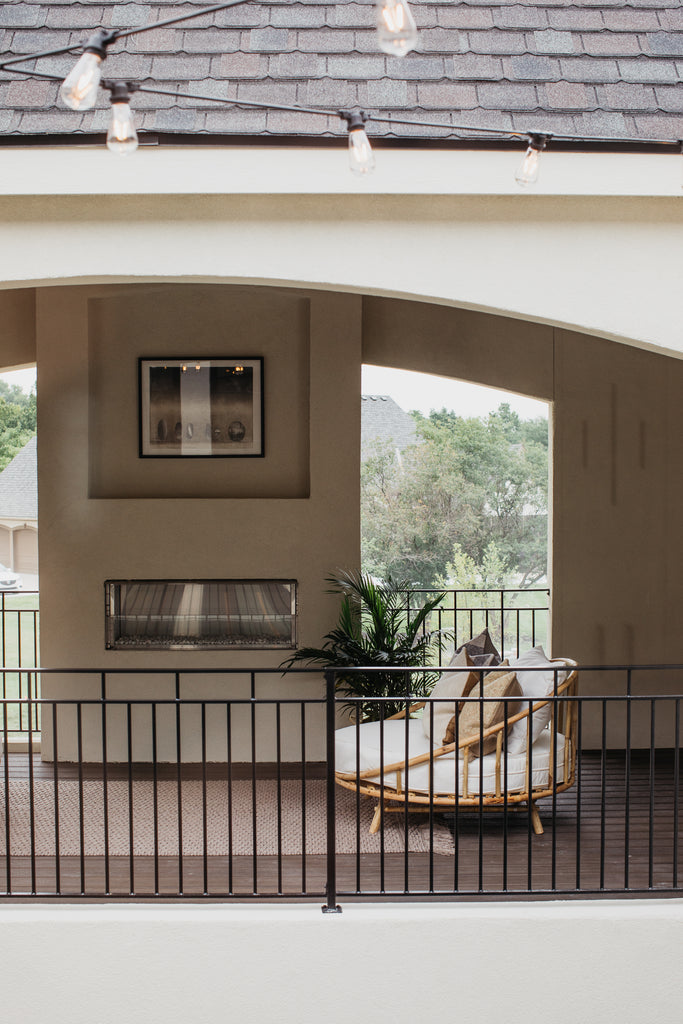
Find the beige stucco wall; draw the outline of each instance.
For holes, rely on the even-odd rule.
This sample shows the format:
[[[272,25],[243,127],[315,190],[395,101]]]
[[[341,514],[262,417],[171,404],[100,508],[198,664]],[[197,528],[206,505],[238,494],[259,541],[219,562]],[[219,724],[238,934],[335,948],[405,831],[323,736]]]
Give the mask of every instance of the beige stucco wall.
[[[227,1018],[250,1024],[273,1020],[281,1024],[345,1024],[352,1019],[410,1024],[454,1003],[461,1019],[514,1024],[574,1024],[578,1021],[626,1024],[649,1020],[662,1024],[679,1024],[681,1016],[680,940],[683,920],[681,899],[641,900],[582,901],[344,904],[342,914],[322,914],[317,904],[194,904],[4,905],[0,910],[0,953],[7,977],[23,984],[7,984],[3,999],[7,1021],[44,1024],[48,997],[50,1024],[187,1024],[221,1024]],[[403,981],[401,964],[410,959],[411,976]],[[35,977],[37,963],[41,969],[38,995]]]
[[[505,388],[551,402],[553,465],[551,563],[553,654],[570,656],[585,666],[683,662],[683,632],[679,624],[683,585],[678,568],[683,560],[679,513],[683,500],[683,406],[683,362],[576,332],[426,304],[365,298],[363,356],[368,363],[406,367]],[[632,678],[633,692],[680,692],[680,676],[637,672]],[[624,694],[627,676],[622,672],[582,679],[582,692]],[[584,709],[583,738],[586,746],[600,745],[601,707],[594,705]],[[608,741],[623,746],[624,705],[608,709]],[[634,744],[649,743],[649,716],[634,716]],[[674,742],[667,723],[662,723],[661,742]]]
[[[298,642],[315,644],[336,615],[336,599],[324,593],[324,577],[337,567],[357,565],[359,546],[359,470],[361,299],[355,296],[197,286],[157,287],[132,289],[57,288],[38,291],[39,484],[41,516],[41,664],[61,668],[265,668],[278,666],[286,651],[175,652],[104,651],[104,580],[109,579],[281,578],[298,580]],[[256,459],[140,460],[138,456],[137,358],[141,355],[264,355],[265,457]],[[183,676],[181,692],[186,697],[249,697],[249,675],[220,679]],[[110,680],[110,697],[173,696],[173,675]],[[99,696],[98,676],[44,678],[45,696]],[[183,724],[183,755],[188,760],[199,760],[201,747],[195,714],[188,711]],[[274,758],[273,708],[259,713],[259,757]],[[240,727],[240,710],[235,711],[233,756],[238,760],[250,758],[248,718]],[[225,719],[209,721],[209,757],[225,759]],[[74,755],[73,716],[60,711],[60,757]],[[259,696],[294,696],[278,674],[257,680]],[[134,759],[151,756],[149,717],[140,716]],[[125,719],[110,713],[110,757],[126,757],[119,743]],[[285,717],[285,758],[298,758],[300,723],[290,728]],[[86,721],[86,758],[97,757],[98,718]],[[322,729],[311,725],[308,756],[322,757]],[[169,720],[167,741],[160,737],[160,757],[173,758],[174,721]],[[319,683],[301,679],[296,696],[319,695]],[[51,752],[51,728],[44,728],[44,753]],[[320,720],[320,709],[313,708],[310,721]]]
[[[35,317],[35,289],[30,288],[0,290],[0,364],[2,369],[25,367],[36,362]]]

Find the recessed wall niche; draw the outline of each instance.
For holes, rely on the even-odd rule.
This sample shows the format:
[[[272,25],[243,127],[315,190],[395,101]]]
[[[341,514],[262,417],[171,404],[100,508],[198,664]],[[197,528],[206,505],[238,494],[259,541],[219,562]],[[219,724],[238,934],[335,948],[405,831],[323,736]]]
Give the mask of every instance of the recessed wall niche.
[[[299,293],[263,287],[189,285],[115,286],[88,302],[89,365],[88,490],[90,498],[307,498],[310,490],[309,453],[310,301]],[[143,460],[139,458],[138,359],[144,357],[186,358],[188,353],[263,357],[265,388],[263,397],[265,457],[252,460]]]

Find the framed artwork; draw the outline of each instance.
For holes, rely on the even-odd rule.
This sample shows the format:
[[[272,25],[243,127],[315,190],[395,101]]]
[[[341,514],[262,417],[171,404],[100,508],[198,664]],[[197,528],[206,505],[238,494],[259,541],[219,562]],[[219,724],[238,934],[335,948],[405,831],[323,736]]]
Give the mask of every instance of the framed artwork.
[[[260,457],[264,456],[263,358],[188,358],[183,359],[143,358],[139,360],[139,393],[140,457]]]

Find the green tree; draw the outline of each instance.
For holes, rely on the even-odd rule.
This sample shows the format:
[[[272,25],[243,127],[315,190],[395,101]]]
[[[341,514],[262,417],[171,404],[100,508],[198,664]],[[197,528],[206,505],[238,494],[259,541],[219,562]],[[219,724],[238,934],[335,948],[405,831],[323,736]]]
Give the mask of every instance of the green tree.
[[[36,395],[34,389],[28,396],[19,387],[0,380],[0,470],[4,469],[15,456],[36,433]]]
[[[548,428],[545,419],[524,421],[505,404],[485,418],[464,418],[444,409],[426,417],[414,412],[420,442],[405,451],[399,463],[391,445],[379,446],[362,467],[362,563],[365,570],[381,578],[391,574],[427,588],[448,577],[447,565],[453,560],[455,546],[470,559],[480,574],[486,565],[486,576],[491,575],[494,555],[505,578],[521,577],[521,585],[530,586],[545,575],[547,567]]]

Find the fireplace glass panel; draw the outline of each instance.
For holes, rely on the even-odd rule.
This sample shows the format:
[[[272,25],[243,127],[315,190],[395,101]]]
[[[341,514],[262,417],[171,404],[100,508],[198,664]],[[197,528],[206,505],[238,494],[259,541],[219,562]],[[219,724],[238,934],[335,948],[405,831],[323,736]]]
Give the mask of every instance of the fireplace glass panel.
[[[154,581],[106,581],[106,649],[209,649],[294,648],[295,642],[296,581],[269,580],[181,581],[158,580]]]

